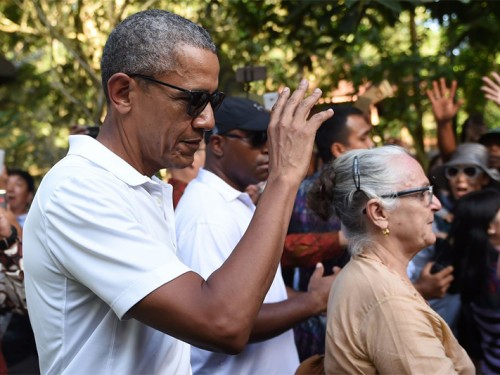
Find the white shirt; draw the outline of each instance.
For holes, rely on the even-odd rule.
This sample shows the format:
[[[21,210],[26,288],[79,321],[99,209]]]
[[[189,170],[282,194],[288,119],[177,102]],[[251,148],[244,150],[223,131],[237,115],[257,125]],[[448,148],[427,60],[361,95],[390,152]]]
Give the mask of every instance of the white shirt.
[[[155,177],[151,179],[142,175],[127,163],[91,137],[79,135],[70,137],[70,149],[68,155],[53,167],[42,181],[29,212],[24,228],[24,260],[27,303],[39,353],[41,371],[45,374],[136,374],[141,373],[190,374],[189,345],[149,327],[134,319],[127,320],[125,315],[130,308],[152,291],[189,270],[176,256],[176,242],[172,198],[172,188]]]
[[[213,173],[201,169],[196,179],[189,183],[176,209],[176,225],[178,241],[179,257],[189,266],[199,273],[206,279],[227,259],[245,232],[255,211],[255,207],[248,194],[240,192],[234,189]],[[299,364],[298,356],[294,341],[293,330],[288,331],[267,341],[247,345],[243,352],[235,356],[215,353],[192,347],[191,362],[194,374],[225,374],[229,375],[256,374],[294,374]],[[265,299],[265,303],[279,302],[288,298],[281,272],[279,268]]]

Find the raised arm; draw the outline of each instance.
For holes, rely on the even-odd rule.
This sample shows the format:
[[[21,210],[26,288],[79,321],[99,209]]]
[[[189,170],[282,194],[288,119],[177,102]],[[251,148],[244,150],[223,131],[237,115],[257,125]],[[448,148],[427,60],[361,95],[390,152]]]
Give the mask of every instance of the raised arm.
[[[138,303],[129,311],[128,315],[160,330],[192,344],[204,348],[235,353],[243,349],[249,338],[255,319],[274,277],[281,255],[295,195],[309,165],[309,158],[303,155],[312,155],[314,135],[320,124],[332,115],[333,111],[326,111],[315,114],[308,120],[310,110],[320,97],[322,91],[316,90],[304,99],[308,86],[307,81],[303,81],[292,95],[288,89],[283,90],[273,109],[268,131],[269,163],[269,175],[265,191],[261,195],[256,211],[248,229],[227,261],[205,281],[194,272],[188,272],[157,289]]]
[[[315,265],[316,263],[341,256],[345,252],[346,242],[340,231],[336,232],[332,231],[330,232],[290,233],[286,236],[283,254],[281,263],[283,267],[310,267]]]
[[[445,78],[440,78],[439,81],[432,81],[432,89],[427,90],[427,96],[431,102],[433,114],[437,124],[437,131],[438,145],[441,155],[446,161],[456,149],[456,141],[453,129],[453,119],[464,102],[461,100],[455,102],[455,97],[457,86],[457,82],[453,80],[450,87],[447,86]]]

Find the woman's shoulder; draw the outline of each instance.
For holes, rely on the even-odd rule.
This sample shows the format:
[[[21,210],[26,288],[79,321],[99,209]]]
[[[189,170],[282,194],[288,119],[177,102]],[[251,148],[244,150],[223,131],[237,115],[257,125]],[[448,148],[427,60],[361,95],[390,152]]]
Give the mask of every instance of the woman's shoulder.
[[[369,301],[373,302],[392,297],[412,297],[416,291],[409,281],[405,279],[390,269],[378,260],[358,255],[351,258],[338,277],[335,282],[334,287],[343,298],[351,299],[358,299],[365,302]]]

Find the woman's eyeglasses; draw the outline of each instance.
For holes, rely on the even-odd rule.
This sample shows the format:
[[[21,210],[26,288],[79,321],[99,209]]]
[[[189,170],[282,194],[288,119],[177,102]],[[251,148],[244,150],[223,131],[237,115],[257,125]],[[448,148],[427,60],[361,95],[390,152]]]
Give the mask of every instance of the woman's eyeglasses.
[[[481,173],[483,173],[482,169],[476,166],[459,167],[453,166],[449,166],[444,169],[444,174],[447,179],[451,179],[455,178],[460,174],[464,174],[467,178],[471,179],[475,179],[479,177]]]
[[[401,197],[409,195],[421,193],[424,198],[426,194],[427,195],[428,205],[432,205],[433,195],[433,186],[431,185],[429,186],[422,187],[418,188],[415,188],[404,190],[390,194],[382,195],[381,198],[392,198]]]
[[[210,101],[210,103],[214,112],[222,103],[226,95],[222,92],[215,92],[211,94],[206,91],[200,91],[190,90],[175,86],[168,83],[157,80],[154,78],[146,75],[138,74],[129,74],[129,76],[133,78],[136,77],[158,84],[183,92],[188,95],[188,107],[187,112],[189,116],[196,117],[200,115]]]
[[[252,148],[260,148],[264,147],[267,143],[267,132],[265,131],[250,131],[247,136],[245,136],[234,134],[229,133],[223,134],[218,134],[221,136],[229,138],[237,139],[245,141],[250,144]]]

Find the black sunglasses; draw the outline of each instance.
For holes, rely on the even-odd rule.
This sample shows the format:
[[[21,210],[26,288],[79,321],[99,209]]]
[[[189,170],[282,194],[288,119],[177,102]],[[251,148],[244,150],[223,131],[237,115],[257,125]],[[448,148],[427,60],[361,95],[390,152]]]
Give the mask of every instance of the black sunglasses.
[[[470,179],[474,179],[478,177],[482,172],[481,168],[475,166],[461,167],[449,166],[444,169],[444,174],[447,179],[451,179],[454,178],[460,174],[463,173],[466,177]]]
[[[188,107],[187,112],[189,116],[196,117],[200,115],[203,111],[209,102],[210,103],[214,112],[222,103],[226,95],[222,92],[215,92],[211,94],[206,91],[198,91],[190,90],[175,86],[165,82],[160,81],[152,77],[146,75],[138,74],[129,74],[129,76],[133,78],[136,77],[155,83],[180,91],[185,93],[189,95],[188,102]]]
[[[250,131],[247,136],[243,136],[235,134],[225,133],[227,134],[218,134],[224,137],[237,139],[242,140],[248,142],[251,146],[253,148],[261,148],[265,146],[267,142],[268,138],[267,137],[267,131]]]

